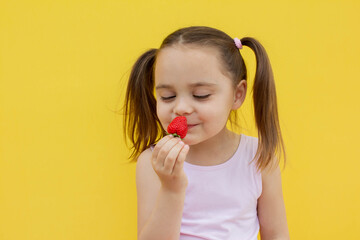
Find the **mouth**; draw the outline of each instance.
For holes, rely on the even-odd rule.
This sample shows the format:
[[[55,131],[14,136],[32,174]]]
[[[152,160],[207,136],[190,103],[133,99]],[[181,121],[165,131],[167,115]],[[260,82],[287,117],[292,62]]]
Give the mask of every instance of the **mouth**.
[[[190,129],[198,125],[199,124],[189,124],[188,127],[188,129]]]

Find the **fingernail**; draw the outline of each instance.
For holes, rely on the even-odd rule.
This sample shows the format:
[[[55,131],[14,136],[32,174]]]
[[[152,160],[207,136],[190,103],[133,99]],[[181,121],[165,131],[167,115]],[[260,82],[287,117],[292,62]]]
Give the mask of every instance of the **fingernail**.
[[[189,145],[185,145],[183,148],[186,150],[190,149],[189,148]]]

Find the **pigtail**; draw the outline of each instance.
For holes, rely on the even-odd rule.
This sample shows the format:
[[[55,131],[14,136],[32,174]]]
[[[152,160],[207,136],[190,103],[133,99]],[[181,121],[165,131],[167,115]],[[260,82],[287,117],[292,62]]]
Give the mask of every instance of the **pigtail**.
[[[241,40],[242,44],[247,46],[254,51],[256,58],[256,71],[253,89],[253,96],[255,119],[258,131],[258,148],[254,159],[258,159],[256,163],[258,170],[262,170],[269,166],[278,166],[281,154],[277,159],[274,152],[281,153],[279,150],[281,148],[284,155],[284,163],[286,163],[286,157],[285,148],[280,128],[278,116],[277,101],[275,85],[273,74],[270,62],[266,52],[264,48],[255,38],[246,37]]]
[[[153,94],[154,88],[154,79],[153,75],[157,49],[150,49],[141,55],[134,64],[130,75],[125,98],[124,111],[124,136],[129,138],[132,144],[132,153],[130,157],[132,160],[136,160],[140,153],[149,147],[151,144],[155,142],[158,135],[159,126],[159,121],[156,112],[156,100]]]

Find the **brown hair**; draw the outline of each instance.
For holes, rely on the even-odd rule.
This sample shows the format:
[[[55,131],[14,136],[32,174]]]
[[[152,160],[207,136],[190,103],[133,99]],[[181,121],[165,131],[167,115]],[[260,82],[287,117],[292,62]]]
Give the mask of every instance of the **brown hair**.
[[[247,80],[247,70],[243,59],[232,38],[222,31],[213,28],[202,26],[193,26],[179,29],[172,33],[164,39],[159,49],[150,49],[141,55],[133,65],[129,80],[125,98],[124,111],[124,129],[125,137],[128,136],[132,143],[132,155],[129,157],[136,161],[141,152],[160,139],[166,134],[156,114],[156,100],[154,96],[154,71],[157,53],[166,47],[170,47],[176,44],[189,44],[201,47],[212,47],[218,50],[220,54],[220,60],[223,64],[224,70],[230,75],[235,87],[242,79]],[[256,72],[253,87],[253,96],[255,119],[258,132],[258,148],[255,156],[253,160],[258,159],[256,163],[258,170],[262,170],[269,166],[278,166],[280,157],[275,158],[275,153],[281,153],[280,148],[284,154],[284,163],[286,163],[286,157],[285,148],[281,133],[278,117],[277,102],[275,84],[269,59],[264,48],[256,39],[249,37],[245,37],[241,39],[242,45],[251,48],[255,54],[256,58]]]

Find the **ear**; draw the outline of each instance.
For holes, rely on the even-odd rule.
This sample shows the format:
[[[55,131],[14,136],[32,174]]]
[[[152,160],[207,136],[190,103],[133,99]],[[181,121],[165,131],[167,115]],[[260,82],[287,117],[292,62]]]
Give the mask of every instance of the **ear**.
[[[247,81],[245,80],[241,80],[239,84],[237,86],[234,92],[234,100],[232,108],[232,110],[236,110],[237,109],[241,106],[245,99],[247,90]]]

